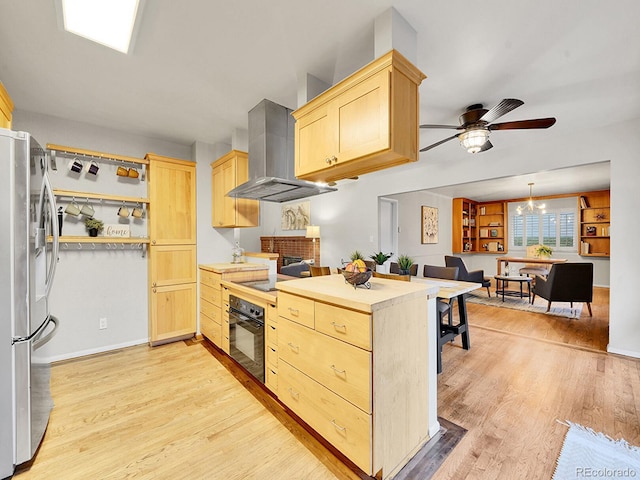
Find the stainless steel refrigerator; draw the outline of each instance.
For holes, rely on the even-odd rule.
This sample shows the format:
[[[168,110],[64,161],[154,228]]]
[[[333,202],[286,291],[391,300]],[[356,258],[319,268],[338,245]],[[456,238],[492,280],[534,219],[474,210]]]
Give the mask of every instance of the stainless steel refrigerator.
[[[0,129],[0,385],[0,479],[13,475],[16,466],[30,460],[36,452],[46,429],[53,404],[50,393],[50,366],[42,354],[42,347],[55,334],[58,324],[57,319],[49,313],[49,296],[53,282],[58,254],[58,222],[54,195],[49,181],[47,154],[29,133]]]

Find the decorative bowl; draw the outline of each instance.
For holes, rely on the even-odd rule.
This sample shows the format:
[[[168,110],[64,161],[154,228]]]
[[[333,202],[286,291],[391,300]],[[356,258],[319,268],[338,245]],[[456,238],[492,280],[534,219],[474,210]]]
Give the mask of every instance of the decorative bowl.
[[[371,286],[369,280],[372,275],[372,269],[368,269],[363,272],[353,272],[343,271],[342,273],[345,279],[345,282],[351,284],[355,288],[359,285],[364,285],[368,290]]]

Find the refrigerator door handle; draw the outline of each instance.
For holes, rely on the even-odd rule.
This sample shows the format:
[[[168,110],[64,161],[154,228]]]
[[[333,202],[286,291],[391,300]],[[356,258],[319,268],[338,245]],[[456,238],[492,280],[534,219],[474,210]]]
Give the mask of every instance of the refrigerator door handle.
[[[45,321],[41,324],[39,328],[28,336],[18,337],[13,337],[11,342],[13,346],[13,344],[31,341],[35,343],[41,340],[41,344],[45,343],[50,339],[57,328],[59,322],[57,318],[50,314]],[[50,323],[54,323],[54,329],[50,332],[43,338],[40,338],[43,334],[47,327]]]
[[[35,349],[39,348],[50,340],[56,332],[59,324],[58,318],[50,314],[47,320],[38,331],[34,333],[32,340],[34,350]],[[53,324],[53,329],[43,336],[44,332],[50,324]]]
[[[56,203],[55,198],[46,168],[43,173],[43,186],[42,195],[40,203],[40,222],[42,222],[45,217],[44,212],[44,195],[46,192],[51,210],[52,234],[53,239],[52,248],[52,252],[45,287],[45,294],[48,299],[52,286],[59,253],[59,230]],[[41,225],[43,232],[45,226]]]

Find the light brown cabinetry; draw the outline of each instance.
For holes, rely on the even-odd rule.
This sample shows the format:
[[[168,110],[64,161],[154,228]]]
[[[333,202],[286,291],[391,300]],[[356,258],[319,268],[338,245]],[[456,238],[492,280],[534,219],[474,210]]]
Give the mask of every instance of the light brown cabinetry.
[[[221,274],[200,268],[200,332],[218,347],[222,349],[222,325],[223,321],[222,314],[222,309]]]
[[[334,181],[367,173],[418,160],[418,107],[419,97],[418,88],[425,75],[393,49],[292,113],[296,120],[295,133],[295,177],[313,181]]]
[[[464,198],[454,198],[452,202],[452,253],[460,253],[477,252],[476,214],[476,209],[477,203],[471,200]]]
[[[452,253],[507,253],[507,242],[508,238],[506,216],[507,206],[506,202],[489,202],[481,203],[465,198],[453,198],[452,203]]]
[[[478,251],[482,252],[495,253],[499,252],[503,253],[507,251],[507,241],[508,237],[507,232],[506,218],[507,206],[506,202],[495,202],[493,203],[479,203],[476,208],[477,212],[476,220],[477,224],[477,241]]]
[[[608,190],[581,193],[578,198],[578,206],[580,214],[580,255],[585,256],[591,256],[610,257],[610,191]]]
[[[212,171],[212,226],[216,228],[223,227],[251,227],[259,225],[259,200],[237,199],[227,196],[228,191],[248,181],[248,156],[246,152],[233,150],[211,163]]]
[[[282,282],[278,296],[277,345],[277,393],[278,399],[370,476],[381,472],[381,478],[391,478],[428,437],[427,353],[429,349],[427,322],[427,291],[391,291],[397,287],[411,289],[421,287],[390,280],[374,279],[379,284],[363,295],[364,291],[346,288],[341,276],[334,275]],[[377,295],[374,290],[385,296],[384,300],[376,297],[374,305],[366,302]]]
[[[11,129],[12,123],[12,114],[14,107],[14,105],[8,93],[0,81],[0,128],[4,128]]]
[[[274,393],[278,396],[278,371],[279,365],[278,342],[278,316],[276,304],[268,304],[266,313],[265,334],[265,385]]]
[[[149,268],[150,294],[150,343],[154,345],[191,336],[196,332],[197,277],[196,246],[196,200],[195,163],[152,154],[147,154],[146,158],[149,162],[149,197],[150,201],[148,214],[150,241]]]

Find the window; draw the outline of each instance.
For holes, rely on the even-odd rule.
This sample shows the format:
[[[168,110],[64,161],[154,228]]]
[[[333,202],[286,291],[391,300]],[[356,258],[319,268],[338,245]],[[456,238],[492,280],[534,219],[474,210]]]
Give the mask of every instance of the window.
[[[531,213],[518,215],[516,209],[518,203],[509,204],[510,231],[510,247],[517,248],[525,248],[532,245],[541,244],[546,245],[555,250],[575,251],[577,247],[577,199],[571,198],[569,199],[560,199],[547,201],[547,208],[545,213]]]

